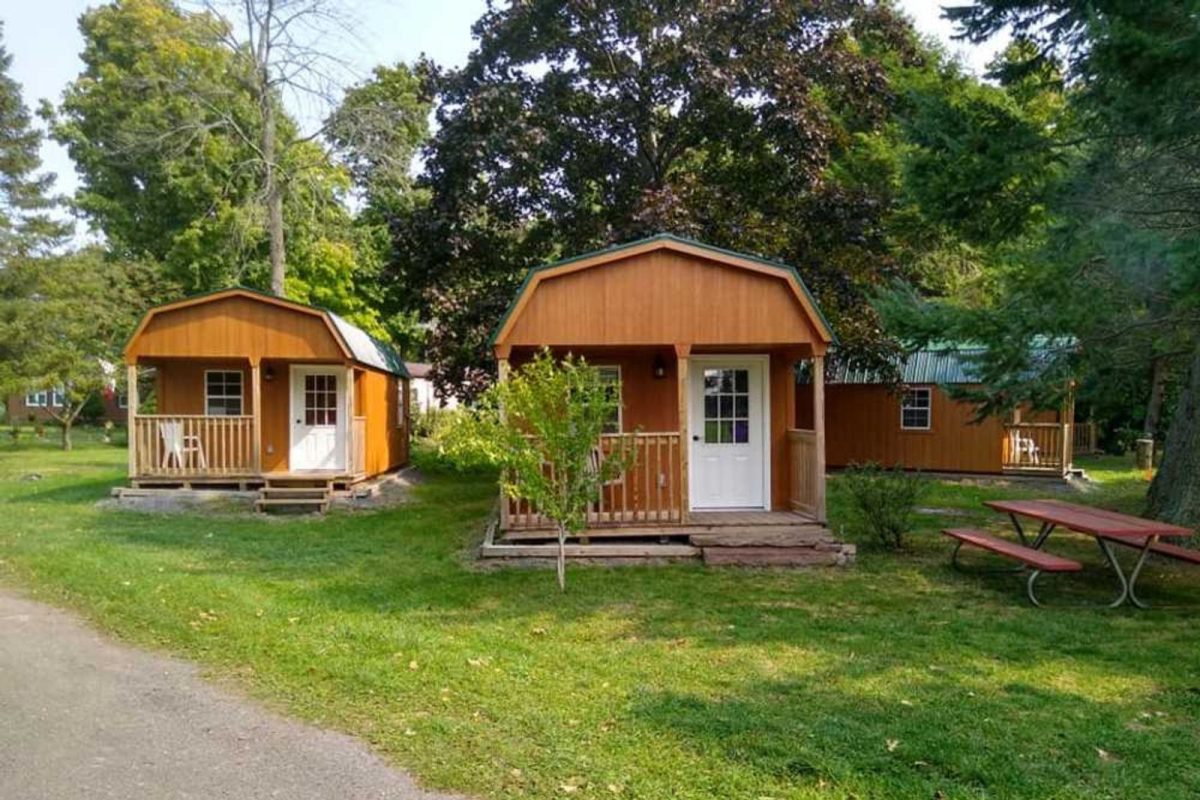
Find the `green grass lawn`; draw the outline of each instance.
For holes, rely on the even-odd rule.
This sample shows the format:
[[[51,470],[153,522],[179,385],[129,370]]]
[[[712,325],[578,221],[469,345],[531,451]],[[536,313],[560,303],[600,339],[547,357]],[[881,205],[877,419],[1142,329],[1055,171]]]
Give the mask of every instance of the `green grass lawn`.
[[[449,474],[431,463],[410,507],[372,513],[335,513],[321,520],[142,515],[95,506],[121,478],[125,451],[81,434],[78,450],[66,455],[41,442],[0,443],[0,581],[77,610],[122,639],[184,655],[279,709],[360,736],[427,785],[491,797],[786,798],[1180,798],[1200,795],[1200,633],[1200,571],[1154,565],[1145,576],[1143,596],[1166,607],[1144,612],[1075,607],[1066,602],[1109,599],[1114,589],[1087,540],[1053,539],[1053,551],[1079,555],[1098,570],[1088,578],[1046,579],[1046,610],[1028,607],[1018,578],[966,576],[950,570],[938,527],[996,520],[978,506],[983,498],[1045,495],[1036,488],[939,483],[924,503],[952,513],[923,515],[909,552],[897,555],[863,547],[855,568],[800,571],[716,570],[693,566],[570,569],[565,597],[545,570],[478,571],[468,559],[495,494],[488,476]],[[1104,484],[1082,500],[1136,511],[1145,479],[1112,459],[1086,465]],[[841,528],[847,502],[834,480],[831,487],[832,527]]]

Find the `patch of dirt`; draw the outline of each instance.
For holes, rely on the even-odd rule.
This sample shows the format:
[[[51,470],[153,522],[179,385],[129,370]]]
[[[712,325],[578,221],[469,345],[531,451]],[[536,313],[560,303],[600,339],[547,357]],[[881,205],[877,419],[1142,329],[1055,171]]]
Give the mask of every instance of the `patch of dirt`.
[[[412,488],[424,482],[423,476],[416,467],[407,467],[399,471],[359,485],[350,497],[335,498],[334,503],[335,507],[357,510],[377,510],[395,507],[411,502]]]

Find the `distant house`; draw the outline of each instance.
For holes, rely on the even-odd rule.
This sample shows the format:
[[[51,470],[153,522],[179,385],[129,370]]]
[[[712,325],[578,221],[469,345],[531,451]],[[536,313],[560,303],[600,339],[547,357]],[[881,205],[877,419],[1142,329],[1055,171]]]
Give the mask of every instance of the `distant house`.
[[[135,406],[138,370],[154,370],[155,414],[132,414],[128,476],[135,487],[212,484],[263,487],[262,505],[286,500],[285,493],[320,484],[328,492],[407,464],[409,454],[408,377],[403,362],[391,348],[329,311],[238,287],[151,308],[124,350]]]
[[[11,423],[21,423],[32,419],[38,422],[53,421],[53,413],[63,407],[63,398],[61,389],[46,389],[20,394],[13,394],[6,399],[6,420]],[[96,421],[111,421],[117,423],[124,423],[127,417],[127,397],[113,388],[106,388],[100,394],[103,409]]]
[[[980,350],[964,346],[944,345],[912,353],[901,365],[902,392],[884,383],[878,375],[865,371],[842,368],[827,376],[825,387],[826,396],[827,464],[833,468],[869,462],[920,470],[972,473],[1016,473],[1062,475],[1071,469],[1076,436],[1073,398],[1068,397],[1060,408],[1048,410],[1020,409],[1006,417],[994,416],[975,422],[976,412],[972,403],[951,397],[949,387],[979,388],[970,358]],[[796,415],[801,428],[812,418],[811,392],[796,392]]]
[[[451,395],[447,396],[442,395],[437,392],[430,377],[432,367],[429,363],[415,362],[406,362],[406,367],[410,376],[411,405],[414,412],[426,412],[432,409],[441,408],[452,409],[458,407],[457,399]]]

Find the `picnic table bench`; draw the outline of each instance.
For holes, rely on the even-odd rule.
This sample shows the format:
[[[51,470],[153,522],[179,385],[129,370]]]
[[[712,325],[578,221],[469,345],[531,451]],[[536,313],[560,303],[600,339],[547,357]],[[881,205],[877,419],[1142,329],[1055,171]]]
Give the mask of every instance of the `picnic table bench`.
[[[986,550],[1019,562],[1032,571],[1027,586],[1028,599],[1035,605],[1040,605],[1034,593],[1034,583],[1043,572],[1074,572],[1083,569],[1078,562],[1045,552],[1042,548],[1053,531],[1062,528],[1093,537],[1119,582],[1120,591],[1110,606],[1115,607],[1127,602],[1141,608],[1148,607],[1136,595],[1136,583],[1149,554],[1153,553],[1200,565],[1200,553],[1160,541],[1160,537],[1189,537],[1194,533],[1189,529],[1154,520],[1148,520],[1112,511],[1084,506],[1053,499],[1040,500],[1007,500],[985,501],[984,505],[1009,516],[1019,540],[1019,544],[972,529],[948,529],[942,532],[958,541],[952,559],[956,565],[959,551],[964,544]],[[1112,548],[1114,544],[1139,550],[1139,555],[1131,571],[1126,573]],[[1021,517],[1040,522],[1040,528],[1031,542],[1021,523]]]
[[[1079,572],[1083,569],[1082,563],[1001,538],[980,530],[965,528],[943,529],[943,534],[956,540],[956,545],[952,555],[952,562],[957,568],[959,552],[964,544],[994,553],[1018,562],[1031,569],[1026,586],[1027,595],[1033,605],[1037,606],[1041,605],[1036,596],[1034,586],[1037,579],[1043,573]]]

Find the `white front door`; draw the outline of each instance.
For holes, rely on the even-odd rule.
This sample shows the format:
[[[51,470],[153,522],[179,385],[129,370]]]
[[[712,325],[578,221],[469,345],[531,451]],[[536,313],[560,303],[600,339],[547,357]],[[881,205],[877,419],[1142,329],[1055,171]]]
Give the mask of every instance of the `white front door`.
[[[343,386],[345,371],[321,366],[295,366],[291,367],[291,439],[289,469],[293,471],[307,470],[340,471],[345,469],[345,392]]]
[[[693,357],[689,403],[690,410],[689,431],[691,441],[690,478],[691,508],[696,509],[750,508],[761,509],[767,507],[768,494],[765,485],[767,473],[767,397],[765,388],[766,356],[712,357]]]

